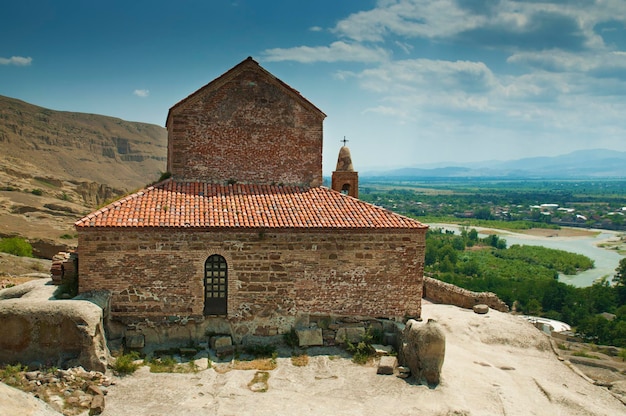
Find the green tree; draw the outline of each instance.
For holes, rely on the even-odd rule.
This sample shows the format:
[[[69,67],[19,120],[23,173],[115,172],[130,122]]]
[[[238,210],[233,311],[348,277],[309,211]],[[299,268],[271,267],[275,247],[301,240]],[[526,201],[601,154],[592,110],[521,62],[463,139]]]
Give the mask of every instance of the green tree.
[[[626,257],[621,259],[616,269],[616,273],[614,276],[614,282],[619,285],[624,286],[626,285]]]
[[[33,257],[33,250],[31,245],[25,240],[21,238],[17,237],[12,237],[0,240],[0,252],[8,253],[16,256],[27,257]]]

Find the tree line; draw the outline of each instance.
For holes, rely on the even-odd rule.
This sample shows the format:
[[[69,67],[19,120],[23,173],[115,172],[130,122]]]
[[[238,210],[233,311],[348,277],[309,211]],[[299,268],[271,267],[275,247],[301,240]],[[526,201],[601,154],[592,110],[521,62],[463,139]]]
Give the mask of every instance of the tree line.
[[[475,229],[465,229],[459,234],[439,229],[432,229],[427,232],[425,260],[425,274],[473,291],[489,291],[495,293],[516,312],[559,320],[569,324],[586,339],[601,344],[626,347],[626,259],[622,259],[616,271],[613,285],[606,281],[598,282],[589,287],[578,288],[558,281],[559,273],[573,274],[593,267],[593,261],[583,255],[537,246],[514,245],[508,248],[505,240],[494,234],[481,239]]]

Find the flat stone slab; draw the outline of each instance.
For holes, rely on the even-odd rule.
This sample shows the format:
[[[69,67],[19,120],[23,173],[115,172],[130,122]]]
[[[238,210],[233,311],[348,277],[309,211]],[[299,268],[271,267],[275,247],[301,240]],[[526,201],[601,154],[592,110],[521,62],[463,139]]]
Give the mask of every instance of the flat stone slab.
[[[337,343],[343,344],[347,342],[353,343],[357,343],[361,341],[365,335],[365,327],[347,327],[345,328],[341,328],[337,329],[335,339]]]
[[[381,356],[389,355],[393,352],[394,348],[390,345],[389,345],[372,344],[372,348],[374,348],[376,355]]]
[[[232,339],[230,336],[224,335],[220,335],[218,336],[214,336],[210,338],[210,345],[212,349],[217,350],[223,348],[223,347],[232,346]]]
[[[304,329],[296,329],[296,334],[298,338],[299,344],[300,347],[317,346],[323,346],[322,328],[306,328]]]
[[[125,341],[126,347],[127,347],[131,349],[140,349],[144,347],[145,345],[145,339],[144,335],[140,334],[136,334],[132,335],[127,335],[126,338],[126,343]]]
[[[377,374],[386,375],[393,375],[394,370],[397,366],[397,358],[393,356],[382,356],[378,365]]]

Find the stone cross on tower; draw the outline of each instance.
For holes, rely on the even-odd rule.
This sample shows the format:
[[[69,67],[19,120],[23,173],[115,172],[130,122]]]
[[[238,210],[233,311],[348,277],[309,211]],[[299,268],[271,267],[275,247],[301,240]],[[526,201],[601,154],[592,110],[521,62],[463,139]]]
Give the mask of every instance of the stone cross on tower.
[[[345,145],[348,141],[345,137],[339,141],[343,142],[343,146],[340,150],[336,169],[332,174],[332,181],[331,188],[339,192],[346,194],[355,198],[358,198],[358,174],[353,167],[349,148]]]

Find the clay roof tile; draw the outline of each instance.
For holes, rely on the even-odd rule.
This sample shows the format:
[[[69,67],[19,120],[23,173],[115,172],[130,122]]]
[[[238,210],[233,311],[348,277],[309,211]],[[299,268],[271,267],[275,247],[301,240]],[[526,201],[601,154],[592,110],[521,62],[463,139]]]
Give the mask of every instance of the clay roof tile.
[[[279,228],[350,229],[424,229],[428,227],[418,221],[342,194],[324,187],[310,188],[287,186],[253,185],[239,184],[227,186],[194,182],[178,182],[169,180],[118,200],[76,222],[76,227],[177,227],[224,228]]]

